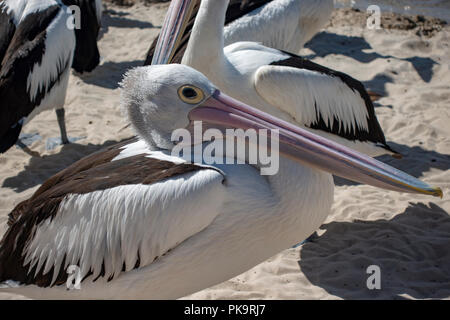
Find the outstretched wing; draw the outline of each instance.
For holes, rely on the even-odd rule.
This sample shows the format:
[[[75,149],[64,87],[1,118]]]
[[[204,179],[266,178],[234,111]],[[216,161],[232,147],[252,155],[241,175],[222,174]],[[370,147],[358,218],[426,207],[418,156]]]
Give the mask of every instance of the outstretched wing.
[[[273,0],[231,0],[226,14],[225,25],[226,25],[261,7],[266,4]],[[190,36],[198,11],[201,2],[197,0],[197,2],[192,12],[193,12],[182,38],[179,44],[178,48],[175,49],[175,53],[172,59],[171,63],[181,63],[183,56],[188,44]],[[153,58],[154,52],[159,36],[154,39],[148,52],[144,65],[150,65]]]
[[[255,87],[259,95],[269,103],[285,111],[295,118],[298,122],[312,129],[316,129],[331,134],[339,136],[349,141],[370,142],[379,147],[386,149],[391,153],[395,153],[386,143],[386,139],[376,116],[372,101],[362,83],[343,73],[332,70],[295,55],[284,52],[279,59],[258,69],[255,75]]]
[[[34,284],[45,287],[66,282],[67,278],[66,270],[71,265],[79,266],[84,278],[90,275],[95,279],[101,277],[112,279],[123,272],[148,265],[190,237],[206,228],[217,216],[225,193],[223,184],[224,176],[217,170],[186,163],[175,163],[153,157],[142,141],[115,146],[81,160],[47,181],[30,199],[20,204],[14,209],[10,227],[1,243],[0,252],[0,282],[9,279],[28,284]],[[118,157],[126,149],[133,150],[132,154]]]

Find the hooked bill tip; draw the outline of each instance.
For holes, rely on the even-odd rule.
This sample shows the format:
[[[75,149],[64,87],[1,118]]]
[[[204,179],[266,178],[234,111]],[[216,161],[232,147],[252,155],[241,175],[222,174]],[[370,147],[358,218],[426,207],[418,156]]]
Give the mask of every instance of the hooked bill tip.
[[[443,197],[443,192],[441,188],[437,187],[438,188],[434,188],[434,191],[433,196],[438,197],[442,199]]]

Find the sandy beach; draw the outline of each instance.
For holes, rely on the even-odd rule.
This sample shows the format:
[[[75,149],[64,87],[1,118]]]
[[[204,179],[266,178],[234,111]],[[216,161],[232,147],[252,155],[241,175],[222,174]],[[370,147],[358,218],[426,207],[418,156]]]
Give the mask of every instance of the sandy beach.
[[[376,113],[390,145],[405,156],[400,160],[381,156],[383,161],[444,190],[444,198],[435,200],[425,196],[395,193],[336,179],[335,201],[330,215],[311,241],[299,247],[288,249],[241,275],[221,284],[186,297],[190,299],[450,299],[450,32],[450,28],[437,19],[413,16],[408,17],[390,13],[383,16],[381,30],[371,30],[366,27],[366,16],[364,12],[347,9],[337,9],[333,15],[331,23],[301,50],[302,55],[320,64],[346,73],[363,82],[367,89],[380,94],[381,98],[376,103]],[[46,179],[88,154],[132,136],[118,105],[119,97],[118,83],[126,70],[142,65],[148,48],[161,27],[169,3],[141,4],[122,6],[107,1],[99,45],[102,58],[100,66],[90,74],[83,75],[71,74],[66,102],[66,122],[70,137],[85,137],[75,143],[47,151],[45,144],[47,138],[60,136],[54,111],[46,111],[37,116],[24,128],[23,133],[32,134],[38,133],[42,139],[35,141],[25,150],[14,147],[0,157],[0,236],[6,229],[7,214],[20,202],[30,197]],[[365,284],[369,275],[366,271],[373,264],[381,269],[381,290],[369,290]],[[15,298],[4,294],[1,298]]]

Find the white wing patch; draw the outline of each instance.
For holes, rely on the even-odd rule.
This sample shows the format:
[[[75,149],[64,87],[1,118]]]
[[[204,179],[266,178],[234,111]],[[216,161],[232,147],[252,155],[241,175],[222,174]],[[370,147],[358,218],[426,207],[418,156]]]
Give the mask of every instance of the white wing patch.
[[[177,164],[188,163],[192,163],[193,156],[190,154],[185,154],[186,158],[181,158],[177,156],[173,156],[168,150],[160,151],[151,150],[143,139],[139,139],[138,141],[126,145],[121,148],[122,152],[111,161],[116,161],[142,154],[146,154],[146,157],[155,159],[163,161],[168,161]],[[195,163],[198,167],[209,168],[222,174],[223,177],[227,176],[223,171],[212,165],[207,165],[203,163]]]
[[[84,278],[92,270],[94,279],[101,274],[103,265],[106,278],[116,277],[122,270],[124,263],[127,271],[133,269],[139,259],[141,267],[149,264],[185,240],[206,228],[217,216],[225,195],[222,174],[212,170],[202,170],[174,177],[152,185],[128,185],[82,195],[69,195],[63,200],[55,217],[44,221],[38,226],[34,238],[24,250],[25,260],[24,265],[30,264],[30,271],[37,265],[36,273],[43,268],[46,275],[54,266],[53,283],[61,269],[71,265],[78,265]],[[65,256],[65,264],[61,264]]]
[[[259,43],[255,42],[248,42],[244,41],[234,43],[225,47],[224,52],[230,63],[241,71],[253,72],[258,67],[262,65],[267,65],[273,62],[289,58],[291,56],[273,48],[266,47]]]
[[[363,129],[369,132],[368,125],[368,121],[369,115],[364,101],[358,92],[354,91],[338,78],[312,71],[290,67],[282,66],[263,66],[256,71],[255,76],[255,87],[259,95],[271,104],[283,110],[291,115],[300,123],[307,126],[317,123],[318,119],[316,109],[327,124],[331,126],[334,122],[335,116],[339,121],[340,129],[342,128],[349,132],[354,132],[355,128]]]
[[[47,29],[47,37],[45,41],[45,51],[40,64],[35,64],[27,80],[27,89],[29,93],[31,101],[34,101],[39,91],[48,88],[51,82],[55,81],[65,70],[64,68],[68,69],[72,66],[72,61],[75,48],[75,35],[73,30],[68,29],[66,23],[70,15],[63,10],[61,10]],[[55,105],[51,107],[62,107],[65,99],[65,85],[60,95],[58,95],[58,101],[52,101]],[[59,79],[67,82],[67,77],[64,79]]]
[[[169,161],[175,163],[175,164],[186,163],[184,159],[177,157],[171,156],[169,152],[155,151],[150,149],[144,139],[139,139],[138,141],[128,144],[120,149],[122,149],[120,154],[111,161],[115,161],[131,157],[142,154],[147,154],[149,158],[152,158],[165,161]]]
[[[5,12],[12,17],[13,21],[16,26],[20,21],[25,7],[27,2],[25,0],[19,1],[21,0],[4,0],[0,5],[0,9]]]
[[[58,0],[4,0],[2,4],[6,10],[7,14],[12,15],[15,25],[19,24],[23,18],[32,13],[44,10],[49,7],[55,5],[61,5],[61,2]]]

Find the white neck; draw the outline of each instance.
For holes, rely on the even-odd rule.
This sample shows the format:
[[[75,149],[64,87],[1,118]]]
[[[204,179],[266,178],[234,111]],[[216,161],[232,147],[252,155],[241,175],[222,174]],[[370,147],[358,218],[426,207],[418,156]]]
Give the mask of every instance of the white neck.
[[[203,68],[197,68],[196,63],[209,64],[222,62],[224,58],[224,28],[226,12],[229,4],[229,0],[202,0],[192,31],[188,46],[181,63],[200,70]]]

